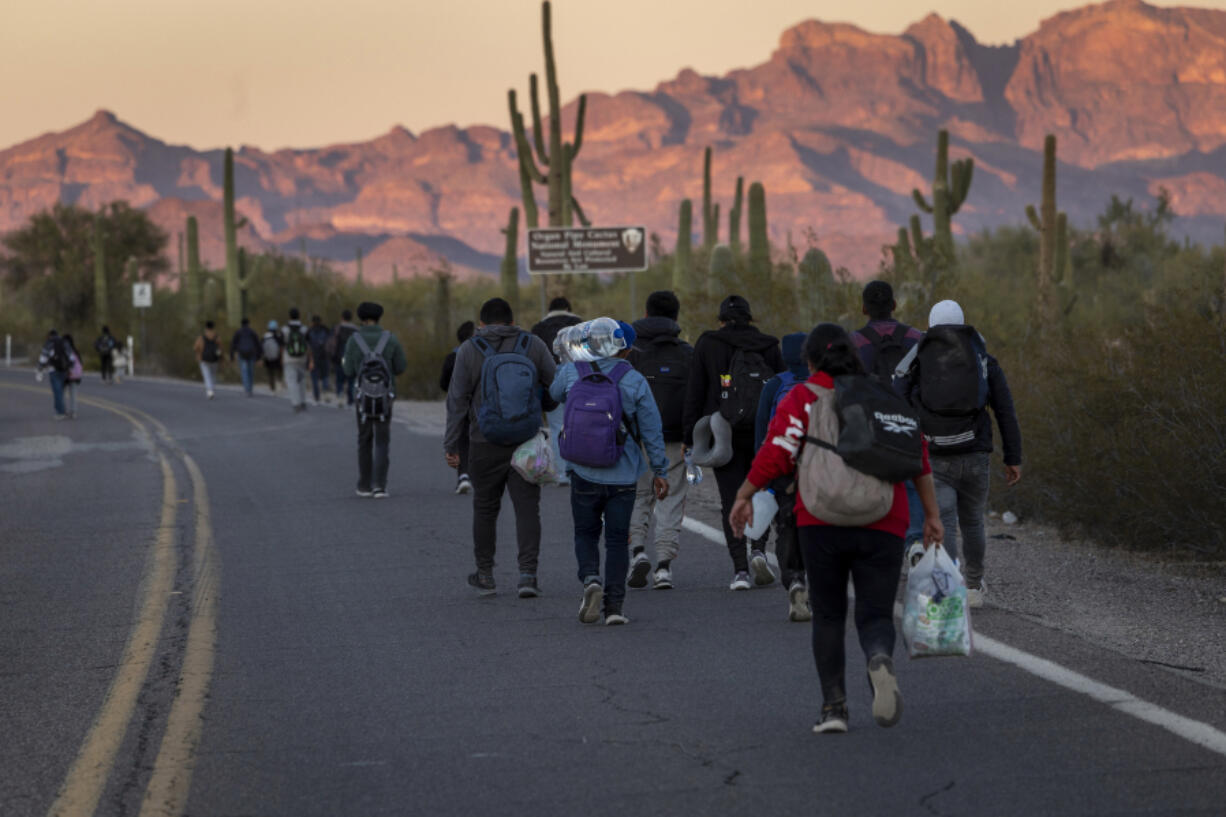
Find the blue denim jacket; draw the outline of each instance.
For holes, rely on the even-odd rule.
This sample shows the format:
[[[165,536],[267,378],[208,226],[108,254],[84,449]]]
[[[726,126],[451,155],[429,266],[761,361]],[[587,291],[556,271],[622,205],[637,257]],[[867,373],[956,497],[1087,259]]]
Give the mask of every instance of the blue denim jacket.
[[[635,423],[642,447],[628,439],[621,457],[615,465],[605,468],[596,468],[570,463],[570,469],[589,482],[608,485],[634,485],[648,464],[644,462],[643,451],[645,447],[653,474],[666,479],[669,464],[663,438],[661,417],[646,380],[638,371],[630,370],[619,382],[624,418]],[[566,363],[558,368],[550,390],[551,397],[559,403],[564,403],[569,390],[578,380],[578,373],[574,363]],[[594,363],[601,371],[609,372],[620,359],[606,358]]]

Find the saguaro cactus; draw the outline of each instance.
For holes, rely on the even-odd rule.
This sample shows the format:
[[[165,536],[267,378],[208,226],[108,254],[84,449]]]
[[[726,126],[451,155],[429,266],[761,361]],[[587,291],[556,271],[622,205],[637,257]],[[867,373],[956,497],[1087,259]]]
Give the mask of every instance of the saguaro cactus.
[[[360,246],[355,249],[356,269],[356,280],[359,285],[363,283],[363,252]]]
[[[709,249],[718,242],[720,208],[718,203],[712,204],[712,149],[709,145],[704,151],[703,188],[703,247]]]
[[[525,216],[530,227],[536,226],[535,203],[531,190],[531,182],[547,185],[549,226],[572,226],[575,217],[585,226],[590,223],[574,196],[572,186],[572,166],[581,148],[587,95],[580,95],[573,142],[564,142],[562,137],[561,106],[551,28],[551,4],[546,0],[542,4],[542,25],[549,113],[549,139],[546,147],[540,107],[537,74],[530,74],[530,97],[533,122],[533,140],[536,150],[535,159],[525,130],[523,118],[519,112],[514,88],[508,91],[510,117],[520,163],[521,191],[524,195]]]
[[[397,264],[393,263],[392,266],[392,284],[398,284],[399,282],[398,268]]]
[[[452,275],[449,266],[444,262],[443,268],[435,271],[435,313],[434,330],[435,340],[442,345],[448,342],[451,330],[451,291]]]
[[[948,156],[949,137],[947,130],[941,130],[938,135],[936,162],[932,192],[932,203],[928,203],[918,189],[913,189],[913,198],[920,209],[933,216],[935,241],[947,264],[952,265],[955,259],[951,220],[966,200],[973,174],[973,159],[969,158],[953,162],[951,180]]]
[[[238,328],[242,315],[242,300],[237,239],[237,227],[235,212],[235,196],[233,151],[228,147],[225,152],[224,164],[223,221],[226,250],[226,262],[225,283],[227,318],[229,326]]]
[[[713,248],[710,260],[707,290],[708,294],[719,295],[735,292],[741,290],[737,279],[735,255],[731,247],[725,244],[719,244]]]
[[[740,230],[743,207],[743,177],[737,176],[733,207],[729,210],[729,244],[734,253],[740,250]]]
[[[186,292],[188,320],[190,325],[196,324],[201,317],[202,305],[202,290],[203,284],[200,263],[197,219],[193,216],[188,216],[186,220],[186,275],[185,288]]]
[[[1036,287],[1040,317],[1044,319],[1040,324],[1046,326],[1054,317],[1055,304],[1051,287],[1055,279],[1055,270],[1058,223],[1060,215],[1057,210],[1056,195],[1056,138],[1052,133],[1045,137],[1042,185],[1042,199],[1039,213],[1032,204],[1026,207],[1026,214],[1031,224],[1040,233],[1040,254]]]
[[[692,253],[692,203],[690,199],[686,199],[681,202],[679,210],[679,223],[676,249],[674,255],[673,288],[679,291],[685,291],[688,287],[691,273]]]
[[[94,258],[94,281],[95,319],[100,325],[109,324],[109,309],[108,286],[106,271],[103,230],[100,217],[95,217],[92,234],[92,250]]]
[[[817,248],[810,248],[799,264],[799,273],[798,277],[799,293],[798,304],[803,311],[802,315],[808,320],[815,320],[821,313],[829,286],[833,281],[832,267],[825,253]]]
[[[505,248],[500,269],[500,277],[503,296],[512,307],[513,312],[517,313],[519,309],[518,256],[517,246],[519,223],[519,208],[512,207],[509,214],[508,227],[501,229],[506,238]]]
[[[749,255],[748,262],[752,288],[769,285],[771,273],[771,261],[768,237],[765,192],[763,185],[759,182],[754,182],[750,186],[748,193]]]

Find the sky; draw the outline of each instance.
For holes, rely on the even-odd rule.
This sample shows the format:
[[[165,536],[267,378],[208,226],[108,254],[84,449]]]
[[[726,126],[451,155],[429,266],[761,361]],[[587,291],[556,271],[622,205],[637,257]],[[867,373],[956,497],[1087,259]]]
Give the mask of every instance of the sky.
[[[0,32],[0,148],[77,124],[102,107],[156,138],[201,149],[244,144],[273,149],[369,140],[399,123],[415,133],[444,124],[507,126],[506,90],[514,86],[526,95],[529,72],[543,73],[539,0],[72,0],[2,0]],[[962,23],[984,44],[1008,43],[1036,29],[1040,20],[1079,3],[1054,0],[1008,3],[977,0],[870,0],[856,4],[821,0],[553,0],[554,34],[563,99],[585,91],[649,90],[687,66],[711,75],[767,61],[784,29],[809,18],[853,23],[871,31],[897,34],[932,11]],[[1193,5],[1226,9],[1226,0],[1201,0]]]

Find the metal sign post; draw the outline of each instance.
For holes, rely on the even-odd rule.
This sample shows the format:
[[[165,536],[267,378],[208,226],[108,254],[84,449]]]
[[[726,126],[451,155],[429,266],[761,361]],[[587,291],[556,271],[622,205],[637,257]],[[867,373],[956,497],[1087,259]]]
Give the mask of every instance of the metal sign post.
[[[144,358],[148,358],[149,354],[146,321],[146,312],[152,306],[153,284],[146,282],[138,282],[133,284],[133,306],[139,310],[141,318],[141,326],[142,354]]]

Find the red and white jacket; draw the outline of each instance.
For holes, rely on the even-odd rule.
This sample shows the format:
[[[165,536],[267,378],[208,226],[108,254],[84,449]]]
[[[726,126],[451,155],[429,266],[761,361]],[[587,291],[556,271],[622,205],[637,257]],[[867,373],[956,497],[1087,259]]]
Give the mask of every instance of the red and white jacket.
[[[809,389],[797,383],[780,403],[770,425],[766,438],[754,459],[748,479],[757,489],[763,489],[776,479],[794,474],[809,426],[809,417],[812,405],[819,398]],[[896,483],[893,506],[884,518],[863,527],[886,532],[899,537],[905,536],[909,520],[907,494],[903,483]],[[803,503],[797,490],[796,509],[797,524],[801,526],[815,526],[829,524],[810,513]],[[826,373],[820,372],[810,376],[807,382],[824,388],[834,388],[833,379]],[[931,474],[926,441],[923,448],[923,474]]]

